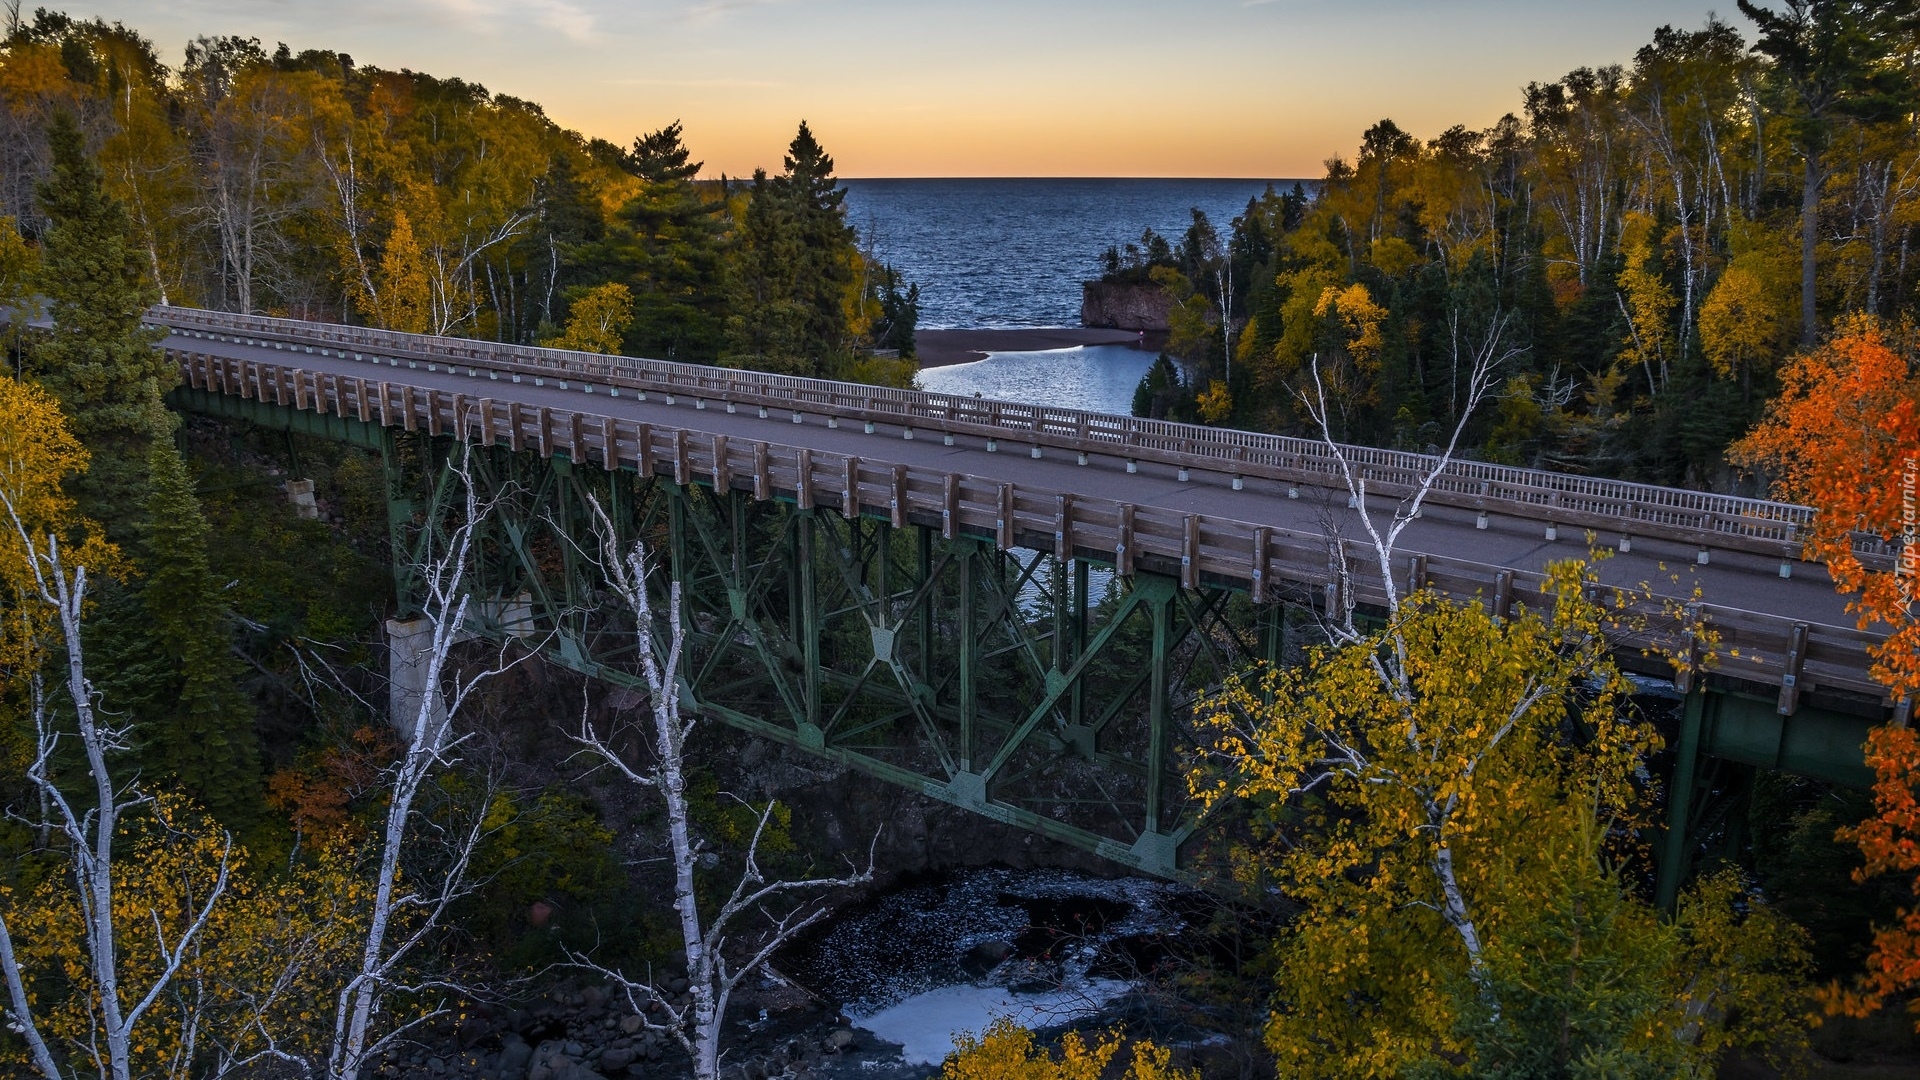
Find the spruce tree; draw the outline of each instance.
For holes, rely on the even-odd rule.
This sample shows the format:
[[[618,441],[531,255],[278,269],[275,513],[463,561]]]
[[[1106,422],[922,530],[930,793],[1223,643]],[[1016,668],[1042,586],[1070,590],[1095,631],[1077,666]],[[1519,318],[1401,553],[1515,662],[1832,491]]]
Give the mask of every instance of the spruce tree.
[[[854,229],[846,222],[844,203],[846,190],[837,186],[832,157],[824,151],[803,119],[783,161],[784,173],[772,183],[797,231],[796,300],[805,312],[804,352],[824,362],[849,348],[846,301],[852,284],[857,242]]]
[[[141,717],[148,768],[160,770],[222,821],[233,827],[247,824],[258,811],[260,799],[259,751],[250,703],[237,684],[238,666],[231,650],[231,634],[219,585],[209,567],[207,544],[209,527],[193,491],[185,463],[170,439],[154,439],[149,457],[150,480],[141,603],[150,640],[148,653],[172,674],[162,693],[149,698],[152,715]]]
[[[756,170],[750,197],[728,268],[729,315],[726,324],[726,353],[721,361],[730,366],[817,376],[824,374],[850,349],[847,306],[854,293],[853,268],[858,257],[854,231],[845,221],[844,190],[837,187],[832,162],[803,120],[784,160],[784,172],[775,178]]]
[[[48,133],[54,168],[36,192],[48,222],[34,284],[46,301],[54,328],[32,348],[27,370],[59,398],[75,434],[93,453],[93,464],[76,488],[86,511],[107,524],[110,534],[127,532],[130,512],[141,504],[141,477],[150,443],[169,432],[174,421],[157,403],[178,377],[167,358],[154,347],[162,335],[142,327],[141,321],[157,295],[144,278],[125,207],[103,191],[101,172],[86,151],[83,134],[71,113],[56,113]]]
[[[818,357],[806,352],[806,313],[799,302],[795,276],[800,265],[798,235],[785,201],[776,196],[765,170],[756,170],[746,207],[726,269],[728,308],[722,365],[746,369],[809,376],[819,374]]]
[[[635,297],[634,320],[625,338],[629,350],[640,355],[680,361],[712,362],[720,355],[726,293],[722,281],[722,238],[727,224],[725,200],[702,190],[696,180],[703,163],[691,160],[677,122],[635,140],[631,152],[623,156],[623,167],[642,181],[638,192],[616,214],[603,247],[618,279],[629,283]]]

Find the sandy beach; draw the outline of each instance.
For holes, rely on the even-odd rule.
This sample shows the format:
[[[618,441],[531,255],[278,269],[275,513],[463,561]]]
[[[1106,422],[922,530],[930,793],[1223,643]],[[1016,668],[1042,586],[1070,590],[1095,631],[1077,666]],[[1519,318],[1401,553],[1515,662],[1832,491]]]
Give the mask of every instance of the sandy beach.
[[[915,334],[920,367],[937,367],[976,361],[984,358],[990,352],[1016,352],[1061,349],[1087,345],[1137,344],[1141,336],[1134,331],[1084,328],[1043,328],[1039,329],[1003,329],[920,330]],[[1148,334],[1148,344],[1156,344],[1155,335]]]

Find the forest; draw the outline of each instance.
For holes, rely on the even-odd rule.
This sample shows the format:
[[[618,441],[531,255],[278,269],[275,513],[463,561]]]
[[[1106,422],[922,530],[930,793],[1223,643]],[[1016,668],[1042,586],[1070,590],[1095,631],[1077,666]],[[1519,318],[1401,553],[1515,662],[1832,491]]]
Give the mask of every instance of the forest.
[[[662,358],[815,374],[851,374],[878,349],[912,354],[915,290],[861,247],[842,210],[831,158],[802,123],[779,174],[703,183],[676,121],[619,146],[560,128],[531,103],[455,78],[359,66],[347,55],[231,37],[195,39],[177,72],[162,66],[151,42],[127,27],[40,10],[23,19],[16,4],[0,79],[0,213],[32,244],[48,225],[34,186],[50,168],[45,131],[56,114],[75,117],[111,196],[126,206],[144,277],[163,303],[527,343],[559,341]],[[906,375],[875,367],[869,377]]]
[[[881,838],[828,838],[771,787],[740,796],[729,785],[782,751],[682,710],[674,667],[685,632],[668,558],[622,542],[613,490],[586,482],[578,549],[543,556],[591,563],[635,666],[616,690],[507,640],[466,639],[475,568],[497,542],[474,454],[446,453],[446,512],[395,526],[389,460],[347,445],[169,410],[179,375],[141,318],[157,302],[910,386],[918,293],[849,227],[831,156],[801,120],[778,169],[708,183],[677,120],[618,145],[562,129],[532,104],[465,82],[237,37],[196,38],[175,69],[133,28],[12,5],[0,56],[0,309],[44,312],[44,326],[9,319],[0,416],[0,1071],[45,1079],[466,1077],[505,1080],[818,1077],[856,1037],[827,1012],[805,1040],[747,1046],[773,954],[839,902],[888,879]],[[1672,725],[1617,663],[1621,610],[1598,599],[1598,548],[1506,612],[1390,590],[1383,610],[1326,609],[1296,657],[1183,692],[1181,797],[1216,816],[1184,953],[1139,975],[1150,1020],[1124,1029],[1032,1032],[1007,1021],[961,1037],[939,1074],[952,1080],[1239,1077],[1681,1077],[1910,1068],[1920,1055],[1920,737],[1885,725],[1863,747],[1872,790],[1751,769],[1672,904],[1652,892]],[[1135,400],[1141,414],[1790,498],[1819,512],[1804,546],[1885,640],[1874,656],[1891,701],[1920,693],[1912,489],[1919,453],[1920,8],[1908,0],[1737,2],[1744,22],[1659,30],[1633,60],[1526,87],[1521,112],[1423,140],[1382,119],[1312,187],[1267,191],[1222,231],[1207,220],[1106,253],[1105,275],[1166,294],[1170,340]],[[402,573],[413,584],[429,694],[390,697],[387,659]],[[822,783],[884,833],[910,797],[862,790],[842,770]],[[1905,548],[1893,563],[1860,554],[1862,533]]]
[[[1658,28],[1628,63],[1586,68],[1525,87],[1518,109],[1485,127],[1458,125],[1423,139],[1385,118],[1364,131],[1353,158],[1331,157],[1314,189],[1270,190],[1223,229],[1199,213],[1184,235],[1146,237],[1105,255],[1109,280],[1159,281],[1171,300],[1169,355],[1142,407],[1177,418],[1298,434],[1309,424],[1292,391],[1315,357],[1337,395],[1338,436],[1367,444],[1422,450],[1457,422],[1465,375],[1477,355],[1502,357],[1505,380],[1496,404],[1472,422],[1466,445],[1488,460],[1721,490],[1756,481],[1727,467],[1725,450],[1757,420],[1779,387],[1783,362],[1847,313],[1867,313],[1896,325],[1920,312],[1920,150],[1914,113],[1920,32],[1910,5],[1794,3],[1781,12],[1742,1],[1736,23],[1712,18],[1701,29]]]

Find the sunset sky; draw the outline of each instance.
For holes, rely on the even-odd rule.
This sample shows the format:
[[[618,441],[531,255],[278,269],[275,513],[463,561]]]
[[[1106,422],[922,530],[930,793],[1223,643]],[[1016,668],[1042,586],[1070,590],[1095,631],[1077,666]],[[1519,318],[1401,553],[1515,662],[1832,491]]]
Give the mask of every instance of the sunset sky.
[[[1425,138],[1457,122],[1481,128],[1519,106],[1519,87],[1587,64],[1626,63],[1662,22],[1696,29],[1717,5],[1691,0],[971,0],[954,4],[896,0],[276,0],[113,0],[65,10],[125,22],[155,41],[170,65],[195,34],[231,34],[348,52],[360,63],[461,77],[542,104],[558,123],[621,143],[679,118],[691,149],[713,175],[774,168],[800,117],[809,120],[844,176],[1318,176],[1328,155],[1352,153],[1362,129],[1384,116]],[[1720,4],[1725,19],[1744,24],[1732,4]]]

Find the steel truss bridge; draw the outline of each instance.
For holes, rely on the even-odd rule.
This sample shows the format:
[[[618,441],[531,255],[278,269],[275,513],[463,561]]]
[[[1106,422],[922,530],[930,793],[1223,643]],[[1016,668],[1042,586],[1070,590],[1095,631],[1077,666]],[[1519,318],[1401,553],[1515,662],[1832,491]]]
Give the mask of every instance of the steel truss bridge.
[[[687,365],[159,306],[149,315],[183,378],[171,401],[186,410],[352,443],[384,456],[401,613],[411,605],[408,545],[447,509],[454,447],[473,444],[472,473],[499,503],[479,587],[491,632],[539,641],[551,659],[592,675],[631,683],[630,637],[604,607],[584,500],[598,495],[626,538],[643,538],[683,583],[689,642],[681,693],[704,715],[1155,875],[1188,877],[1204,846],[1177,772],[1195,702],[1230,674],[1313,640],[1317,613],[1386,598],[1328,445],[1306,440],[1069,410]],[[1855,785],[1869,781],[1860,750],[1868,727],[1908,717],[1867,674],[1873,635],[1856,630],[1821,566],[1798,561],[1811,510],[1788,504],[1455,460],[1400,543],[1399,584],[1484,601],[1498,615],[1537,592],[1547,563],[1608,547],[1601,581],[1689,601],[1713,635],[1689,645],[1707,661],[1704,678],[1677,674],[1623,640],[1622,664],[1673,683],[1684,699],[1674,757],[1661,888],[1669,898],[1700,843],[1729,827],[1743,773],[1776,768]],[[1344,447],[1384,515],[1433,464],[1422,454]]]

